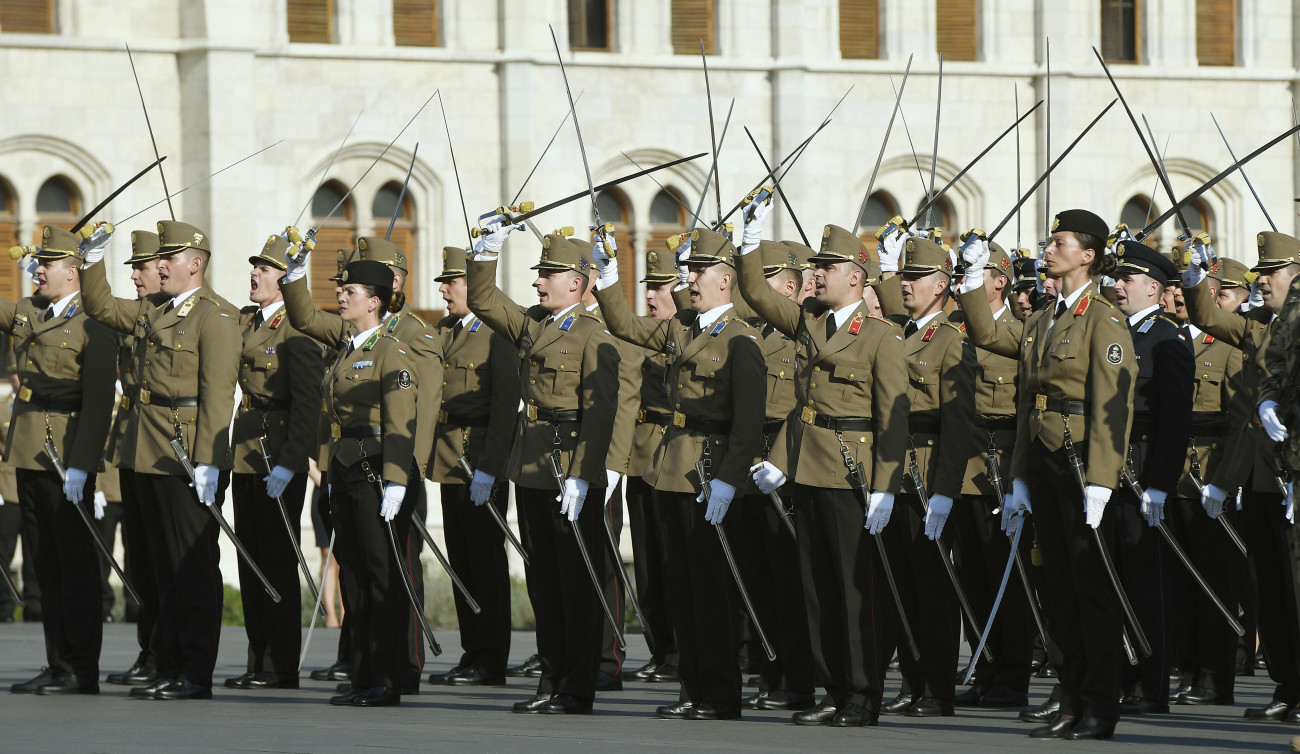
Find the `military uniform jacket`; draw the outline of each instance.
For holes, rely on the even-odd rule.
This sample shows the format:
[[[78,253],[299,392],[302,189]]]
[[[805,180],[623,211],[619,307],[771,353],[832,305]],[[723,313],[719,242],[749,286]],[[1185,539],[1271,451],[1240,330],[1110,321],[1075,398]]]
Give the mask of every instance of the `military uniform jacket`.
[[[960,496],[968,463],[973,451],[975,407],[973,385],[976,366],[976,350],[967,344],[962,326],[952,324],[941,310],[927,324],[905,339],[904,346],[909,381],[908,396],[911,410],[908,420],[911,448],[916,454],[916,461],[927,492],[955,498]],[[916,492],[914,485],[910,483],[893,491]]]
[[[1130,326],[1137,366],[1134,395],[1134,423],[1131,435],[1130,460],[1138,479],[1144,487],[1171,493],[1175,490],[1184,465],[1191,422],[1193,383],[1191,348],[1181,334],[1179,326],[1158,309]]]
[[[799,484],[823,488],[845,489],[854,487],[842,460],[840,440],[848,447],[851,459],[863,465],[865,483],[873,490],[896,491],[901,485],[907,447],[908,377],[901,329],[893,323],[871,315],[862,302],[828,341],[824,316],[835,316],[810,297],[802,306],[772,290],[763,277],[761,262],[753,253],[739,256],[740,286],[759,315],[782,333],[794,339],[796,351],[795,407],[785,426],[786,444],[790,459],[789,478]],[[834,430],[814,424],[818,416],[835,418],[868,417],[874,420],[874,431],[849,431],[838,437]]]
[[[520,415],[507,470],[512,481],[527,488],[557,490],[557,483],[549,462],[557,437],[561,446],[561,473],[584,480],[592,488],[607,486],[605,466],[614,430],[613,426],[619,403],[619,351],[599,320],[579,305],[569,310],[559,321],[552,321],[549,311],[540,306],[521,308],[495,286],[496,262],[469,261],[467,265],[468,303],[471,311],[518,348],[520,382],[525,411]],[[554,424],[545,418],[554,411],[578,411],[579,421]]]
[[[1248,421],[1249,406],[1241,406],[1237,409],[1241,414],[1239,421],[1229,421],[1229,407],[1239,402],[1242,364],[1241,351],[1203,331],[1192,340],[1194,389],[1189,449],[1176,494],[1190,500],[1200,500],[1200,490],[1191,477],[1194,457],[1198,476],[1202,482],[1208,481],[1210,471],[1217,467],[1226,449],[1225,439],[1231,428]]]
[[[1097,293],[1095,282],[1089,282],[1073,307],[1067,308],[1052,328],[1053,307],[1034,313],[1025,324],[1024,340],[1020,348],[1021,385],[1018,400],[1017,440],[1012,461],[1012,478],[1023,478],[1029,474],[1029,448],[1036,439],[1052,452],[1063,449],[1065,418],[1059,410],[1048,410],[1047,404],[1062,401],[1081,401],[1086,405],[1087,415],[1069,415],[1070,434],[1085,464],[1086,483],[1116,489],[1125,458],[1131,428],[1135,370],[1132,341],[1127,325],[1111,304]],[[1067,477],[1062,483],[1075,483]]]
[[[143,364],[142,350],[146,344],[145,333],[145,320],[139,319],[131,334],[112,333],[117,340],[117,375],[121,388],[121,396],[114,414],[105,454],[105,464],[130,470],[133,462],[135,441],[134,432],[136,425],[132,418],[139,393],[140,380],[138,370]],[[169,299],[165,294],[155,293],[145,298],[154,306],[163,305]]]
[[[442,337],[443,365],[442,403],[435,440],[433,461],[430,467],[432,482],[448,484],[462,484],[468,482],[457,460],[464,454],[474,470],[499,478],[504,472],[513,440],[519,401],[518,352],[505,338],[497,334],[476,317],[457,334],[453,331],[460,318],[448,316],[439,322],[436,329]]]
[[[668,356],[663,352],[642,348],[640,391],[640,408],[633,434],[631,456],[629,460],[629,476],[642,477],[651,463],[653,454],[666,430],[667,425],[647,420],[647,412],[671,417],[672,409],[668,394]]]
[[[619,403],[613,430],[613,435],[606,463],[606,468],[624,475],[630,472],[633,438],[641,403],[640,387],[641,379],[640,363],[645,349],[637,345],[615,337],[613,341],[620,354],[619,371]],[[587,312],[596,317],[604,325],[606,320],[599,306]]]
[[[1300,408],[1297,390],[1300,390],[1300,377],[1297,373],[1297,363],[1300,359],[1300,350],[1296,347],[1300,339],[1300,276],[1292,281],[1282,309],[1271,328],[1274,332],[1264,356],[1264,371],[1261,376],[1258,403],[1271,400],[1279,403],[1279,418],[1289,430],[1287,439],[1278,446],[1281,459],[1294,479],[1300,472]]]
[[[795,406],[795,381],[798,366],[794,340],[755,316],[748,322],[761,334],[758,341],[764,358],[767,372],[767,398],[763,433],[762,460],[767,460],[783,471],[789,468],[789,455],[787,451],[787,435],[784,431],[786,422]],[[751,479],[746,485],[745,494],[757,495],[761,493]]]
[[[10,422],[5,457],[15,468],[51,471],[55,468],[44,449],[48,427],[64,467],[93,472],[99,469],[110,424],[114,397],[113,363],[115,356],[115,339],[104,326],[86,316],[79,295],[74,295],[61,315],[44,322],[45,305],[27,297],[16,303],[0,299],[0,328],[11,334],[20,382]]]
[[[271,466],[280,465],[295,473],[307,472],[309,456],[315,453],[318,419],[321,402],[321,378],[325,370],[322,345],[292,327],[282,306],[259,327],[254,329],[254,317],[260,307],[250,306],[240,311],[243,344],[240,360],[239,384],[243,394],[233,422],[234,473],[265,474],[268,470],[261,454],[259,439],[265,435]]]
[[[383,481],[405,485],[420,484],[420,477],[410,475],[416,449],[418,377],[413,356],[397,339],[385,333],[382,326],[358,347],[351,350],[346,343],[326,376],[324,390],[324,408],[331,421],[331,439],[328,451],[331,462],[337,462],[345,468],[359,467],[365,473],[367,459],[376,459],[369,471]],[[376,462],[380,456],[383,462],[381,470]]]
[[[1244,315],[1219,309],[1206,283],[1202,282],[1196,286],[1183,288],[1189,320],[1210,335],[1240,350],[1243,361],[1240,399],[1234,399],[1233,406],[1240,400],[1242,405],[1239,409],[1229,408],[1230,436],[1227,450],[1218,466],[1205,481],[1229,491],[1250,482],[1256,492],[1278,493],[1274,472],[1267,463],[1273,443],[1264,432],[1254,407],[1261,392],[1262,379],[1265,372],[1265,357],[1272,332],[1272,314],[1264,307],[1252,310]]]
[[[962,491],[964,495],[992,496],[1010,492],[1009,463],[1015,438],[1018,362],[1016,358],[1023,331],[1023,321],[1016,319],[1009,304],[995,319],[987,303],[983,288],[958,296],[967,340],[976,346],[974,449],[967,466]],[[999,466],[1000,490],[995,490],[989,474],[987,458],[990,441],[996,449],[995,453]],[[981,342],[1004,343],[1010,344],[1000,352],[980,345]]]
[[[89,316],[122,333],[144,332],[145,343],[137,359],[141,383],[137,405],[133,407],[132,418],[136,438],[132,468],[139,473],[187,475],[170,444],[180,426],[181,438],[192,463],[230,468],[229,426],[233,411],[241,342],[236,308],[205,285],[193,291],[180,305],[169,310],[146,301],[112,298],[102,263],[82,269],[82,300]],[[166,400],[197,397],[198,406],[167,407]]]

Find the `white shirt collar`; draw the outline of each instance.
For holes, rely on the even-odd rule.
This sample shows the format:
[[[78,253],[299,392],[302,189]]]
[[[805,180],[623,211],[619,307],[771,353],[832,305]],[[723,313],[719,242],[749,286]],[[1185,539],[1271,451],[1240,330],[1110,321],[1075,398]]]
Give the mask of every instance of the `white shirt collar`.
[[[1158,304],[1154,304],[1127,318],[1129,326],[1135,325],[1152,313],[1160,308]]]
[[[833,312],[835,319],[836,330],[844,326],[850,316],[857,308],[861,301],[855,301]]]
[[[725,311],[733,306],[729,301],[728,303],[720,305],[698,315],[697,321],[702,331],[706,329],[722,316]]]
[[[1091,281],[1072,293],[1067,297],[1063,298],[1058,292],[1057,303],[1054,308],[1063,300],[1066,305],[1067,309],[1073,308],[1077,302],[1091,285]]]
[[[473,311],[469,313],[460,319],[460,325],[467,327],[472,323],[475,318]]]
[[[351,339],[351,344],[353,349],[360,347],[370,335],[380,329],[380,325],[377,325],[353,336]]]
[[[547,322],[560,320],[566,314],[580,305],[580,302],[578,302],[552,314]]]
[[[269,320],[272,315],[284,304],[283,300],[280,300],[267,305],[267,306],[261,308],[261,312],[264,320]]]
[[[173,308],[179,307],[182,303],[200,288],[202,286],[197,286],[180,294],[175,297],[171,301]]]
[[[993,314],[993,318],[996,322],[1002,315],[1008,311],[1008,305],[1004,303],[1003,307]]]
[[[70,302],[79,292],[79,290],[57,301],[50,305],[53,310],[53,317],[57,317],[62,316]]]
[[[913,320],[918,330],[924,327],[933,319],[943,311],[940,309],[918,320]]]
[[[1189,322],[1186,326],[1192,336],[1192,339],[1195,340],[1201,336],[1202,332],[1199,328]]]

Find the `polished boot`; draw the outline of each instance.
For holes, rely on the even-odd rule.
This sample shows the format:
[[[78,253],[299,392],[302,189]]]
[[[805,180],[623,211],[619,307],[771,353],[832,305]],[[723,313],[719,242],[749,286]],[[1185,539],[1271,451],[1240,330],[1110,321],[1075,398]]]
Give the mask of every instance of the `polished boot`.
[[[742,716],[740,708],[704,703],[699,703],[690,709],[687,716],[691,720],[700,720],[713,721],[738,719]]]
[[[652,660],[640,668],[633,672],[631,676],[633,680],[642,681],[647,681],[661,667],[661,663]]]
[[[567,694],[557,694],[544,704],[538,711],[542,714],[591,714],[593,705],[592,700],[583,699]]]
[[[1275,721],[1284,719],[1293,706],[1281,701],[1274,700],[1267,707],[1261,708],[1249,708],[1245,710],[1243,717],[1248,720],[1271,720]]]
[[[457,666],[447,671],[439,673],[431,673],[426,681],[430,684],[437,685],[447,685],[448,679],[455,675],[467,669],[463,667]]]
[[[1199,687],[1187,687],[1189,688],[1177,697],[1176,703],[1182,705],[1224,705],[1229,706],[1235,703],[1233,696],[1220,694],[1213,690]]]
[[[350,681],[350,676],[351,666],[349,662],[339,661],[325,669],[313,670],[310,675],[312,680],[321,681]]]
[[[687,719],[691,711],[694,707],[696,703],[689,701],[680,701],[676,704],[672,705],[661,706],[656,709],[655,716],[661,719]]]
[[[678,683],[680,680],[676,666],[671,664],[665,664],[660,666],[655,672],[646,679],[647,682],[656,683]]]
[[[799,712],[792,716],[792,723],[799,725],[829,725],[835,718],[839,711],[837,707],[824,700],[811,709]]]
[[[380,686],[372,688],[357,696],[352,702],[352,706],[359,707],[372,707],[399,706],[401,702],[401,695],[396,689]]]
[[[552,699],[551,695],[547,694],[539,694],[530,699],[524,701],[513,703],[511,710],[514,713],[527,714],[534,714],[539,713],[544,706]]]
[[[158,691],[170,687],[177,679],[165,678],[158,678],[150,685],[143,687],[132,688],[129,693],[130,698],[143,699],[155,699]]]
[[[1073,729],[1078,719],[1076,717],[1057,714],[1052,721],[1048,725],[1031,730],[1029,736],[1032,738],[1044,739],[1049,738],[1065,738],[1067,734]]]
[[[44,684],[38,687],[35,692],[38,695],[90,694],[99,694],[99,685],[96,679],[92,679],[83,682],[72,674],[63,674],[60,678],[50,683]]]
[[[1088,714],[1083,718],[1063,736],[1067,740],[1107,740],[1112,738],[1116,725],[1116,721],[1106,721],[1100,720]]]
[[[1019,713],[1019,720],[1023,722],[1041,724],[1050,723],[1054,715],[1058,713],[1060,708],[1060,701],[1049,698],[1037,707],[1030,710],[1026,710]]]
[[[878,722],[878,717],[867,712],[863,705],[849,703],[839,710],[829,724],[832,727],[859,727],[876,726]]]
[[[954,716],[953,707],[947,703],[931,697],[920,697],[906,710],[905,717],[937,717]]]
[[[893,700],[881,706],[880,710],[880,714],[887,715],[903,715],[912,705],[914,698],[906,693],[900,692]]]
[[[337,706],[351,706],[356,699],[362,695],[361,691],[354,689],[349,686],[347,691],[331,698],[328,703]]]
[[[157,680],[157,671],[138,662],[125,672],[109,674],[104,680],[108,683],[117,685],[140,686],[148,686]]]
[[[954,700],[954,705],[958,707],[979,707],[982,699],[989,690],[989,687],[980,685],[972,685],[971,687],[955,695]]]
[[[476,666],[469,666],[458,668],[448,673],[443,681],[446,685],[457,686],[505,686],[506,682],[504,676],[490,676],[483,668]],[[434,682],[431,675],[430,682]]]
[[[62,680],[66,674],[48,667],[43,667],[41,671],[36,677],[24,682],[13,684],[10,689],[10,693],[21,694],[34,694],[39,687]]]
[[[210,687],[199,686],[188,679],[182,676],[165,687],[158,690],[155,695],[156,700],[189,700],[212,699],[212,692]]]
[[[506,675],[512,677],[540,677],[542,672],[540,656],[535,654],[527,658],[522,664],[507,669]]]
[[[1028,705],[1028,698],[1026,693],[1017,691],[1007,686],[994,686],[989,688],[980,700],[979,706],[986,708],[1020,707]]]

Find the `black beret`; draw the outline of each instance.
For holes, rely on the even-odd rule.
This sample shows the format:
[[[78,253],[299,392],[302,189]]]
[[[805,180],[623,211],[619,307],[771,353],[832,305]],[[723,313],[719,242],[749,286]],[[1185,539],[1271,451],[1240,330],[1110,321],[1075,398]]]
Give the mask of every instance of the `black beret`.
[[[1109,236],[1110,228],[1099,216],[1087,210],[1078,209],[1064,210],[1057,214],[1053,223],[1052,232],[1067,231],[1086,233],[1104,241]]]
[[[382,262],[373,260],[357,260],[348,264],[342,273],[340,282],[344,284],[356,284],[374,286],[378,288],[392,290],[395,278],[393,271],[388,265]]]

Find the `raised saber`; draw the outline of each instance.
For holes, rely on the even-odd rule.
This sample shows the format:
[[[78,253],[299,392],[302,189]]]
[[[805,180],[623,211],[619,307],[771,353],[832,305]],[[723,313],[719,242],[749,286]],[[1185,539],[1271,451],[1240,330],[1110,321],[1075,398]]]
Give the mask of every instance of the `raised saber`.
[[[1045,37],[1045,53],[1046,75],[1045,80],[1046,98],[1046,105],[1044,126],[1045,142],[1045,158],[1050,165],[1052,164],[1051,135],[1051,72],[1050,37]],[[1044,201],[1044,228],[1048,230],[1048,235],[1050,238],[1050,228],[1052,224],[1050,167],[1046,174]],[[1045,248],[1046,241],[1042,244]]]
[[[477,615],[481,613],[481,609],[445,556],[422,521],[413,516],[411,521],[445,570],[473,613]]]
[[[137,89],[156,160],[161,158],[152,128],[141,86],[134,63],[129,43],[125,45]],[[170,216],[174,222],[176,218],[165,177],[165,172],[162,167],[160,161],[158,167],[160,176],[168,206]]]
[[[168,157],[162,156],[144,168],[110,194],[93,208],[71,228],[71,233],[76,233],[99,212],[123,191],[149,172]],[[152,207],[161,202],[156,202]]]
[[[932,215],[937,163],[937,151],[938,147],[942,94],[943,66],[943,53],[940,51],[938,61],[938,74],[934,139],[934,144],[931,159],[931,165],[929,187],[927,199],[930,204],[926,211],[926,220],[925,224],[927,228],[932,228]]]
[[[316,602],[316,606],[320,609],[321,601],[320,592],[311,575],[309,567],[299,544],[297,527],[294,526],[287,512],[282,496],[276,496],[275,501],[287,531],[290,543],[294,550],[302,573]],[[270,461],[270,455],[266,443],[268,437],[264,435],[258,438],[260,453],[269,476],[272,472],[272,465]]]
[[[1244,168],[1239,168],[1239,171],[1244,181],[1250,190],[1272,230],[1276,233],[1278,229],[1268,212],[1258,193],[1245,172]],[[1211,112],[1211,117],[1231,157],[1235,161],[1237,158],[1221,127],[1213,113]]]
[[[1017,121],[1015,130],[1016,134],[1016,188],[1017,196],[1019,196],[1021,191],[1021,151],[1019,121],[1018,90],[1018,84],[1013,84],[1013,93],[1015,110],[1017,117]],[[1022,248],[1021,225],[1019,208],[1017,208],[1017,238],[1016,245],[1017,251]]]
[[[529,558],[522,545],[490,499],[486,505],[493,519],[502,530],[508,540],[520,556],[526,567],[530,566]],[[474,471],[466,457],[462,455],[458,460],[458,464],[469,480],[473,479]]]
[[[595,592],[613,632],[619,649],[626,649],[626,641],[604,595],[603,586],[597,575],[583,536],[576,520],[569,520],[570,527],[592,583]],[[555,448],[549,457],[550,467],[562,498],[564,491],[564,475],[560,466],[559,449]]]
[[[689,230],[693,230],[700,221],[700,217],[708,194],[708,188],[713,180],[714,171],[716,168],[716,163],[710,166],[710,170],[706,176],[705,187],[701,194],[699,201],[693,214],[694,218]],[[717,148],[721,148],[727,134],[730,120],[734,109],[735,100],[733,98],[729,107],[728,113],[725,120],[721,138]]]
[[[774,186],[778,196],[781,200],[795,225],[798,232],[805,246],[812,246],[797,217],[792,206],[778,182]],[[747,127],[744,128],[745,132],[754,147],[759,158],[765,169],[770,170],[770,166],[761,149]]]
[[[79,503],[71,503],[89,531],[94,542],[100,553],[107,558],[112,568],[122,582],[125,588],[138,605],[143,603],[140,597],[127,578],[123,570],[116,561],[103,540],[97,528],[87,513]],[[62,481],[66,482],[66,469],[52,440],[46,439],[44,449],[59,476]],[[4,569],[6,581],[9,581],[7,565]],[[20,597],[17,601],[20,606],[24,605]],[[10,580],[9,585],[12,590],[14,586]],[[16,597],[17,590],[13,589]]]
[[[658,179],[651,176],[651,180],[668,196],[671,198],[691,216],[697,225],[700,219],[687,204],[672,191],[662,184]],[[642,165],[624,151],[620,150],[620,154],[622,155],[637,168],[644,170]]]
[[[604,232],[604,226],[600,218],[596,197],[596,192],[582,135],[578,118],[576,112],[576,102],[572,94],[556,35],[552,26],[548,25],[554,44],[570,108],[592,206],[592,211],[595,222],[594,228],[603,236]]]
[[[207,509],[235,546],[237,551],[261,582],[267,593],[275,603],[281,602],[281,596],[272,586],[246,549],[220,511],[216,504],[205,504],[198,500],[200,505]],[[180,438],[174,438],[169,442],[178,460],[181,464],[190,480],[192,485],[196,483],[195,471],[190,458]]]
[[[329,172],[354,130],[354,129],[365,109],[362,109],[355,118],[351,127],[334,153],[326,167],[322,172],[316,183],[319,185],[329,173]],[[293,227],[297,227],[301,220],[302,216],[311,204],[314,197],[314,192],[308,199],[301,209],[299,214],[293,223]]]
[[[860,227],[862,215],[873,191],[874,185],[886,148],[895,118],[899,111],[902,96],[909,78],[912,61],[912,55],[910,55],[896,96],[894,107],[871,174],[866,192],[851,226],[856,231]]]
[[[323,613],[322,604],[322,596],[325,584],[329,578],[329,566],[333,556],[334,547],[337,530],[331,527],[331,535],[323,567],[322,584],[321,591],[317,593],[316,601],[306,636],[304,640],[298,668],[300,672],[309,648],[316,623],[317,615]]]
[[[384,239],[389,240],[394,229],[396,221],[401,214],[404,200],[418,152],[419,145],[418,141],[414,147],[412,154],[411,160],[398,196],[393,215],[390,220]]]
[[[264,147],[245,157],[218,170],[199,180],[194,182],[171,194],[169,198],[174,197],[209,180],[218,175],[280,144],[284,140],[280,140]],[[123,219],[115,222],[114,225],[121,225],[160,204],[165,200],[160,200]],[[114,197],[117,191],[79,222],[79,226],[87,221]]]
[[[927,195],[926,206],[930,203],[931,192],[927,185],[922,167],[919,162],[919,157],[916,151],[910,132],[910,128],[905,116],[905,112],[900,107],[899,114],[903,127],[905,135],[908,141],[908,145],[914,160],[914,164],[922,190]],[[891,76],[890,78],[891,88],[897,97],[898,90]]]
[[[543,160],[571,114],[571,111],[566,111],[564,116],[551,138],[518,190],[508,205],[515,205]],[[585,91],[580,91],[574,102],[580,101]]]
[[[700,51],[706,88],[706,102],[709,118],[713,163],[713,181],[717,215],[719,228],[721,224],[721,206],[720,177],[718,167],[718,156],[719,146],[715,130],[714,119],[711,97],[711,87],[707,67],[707,59],[703,39],[700,39]]]

